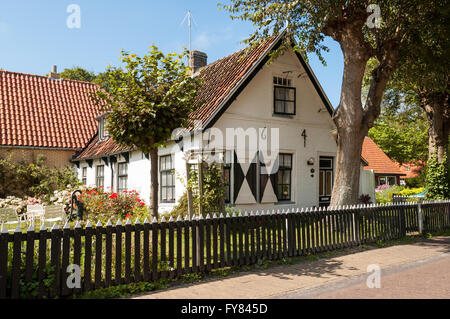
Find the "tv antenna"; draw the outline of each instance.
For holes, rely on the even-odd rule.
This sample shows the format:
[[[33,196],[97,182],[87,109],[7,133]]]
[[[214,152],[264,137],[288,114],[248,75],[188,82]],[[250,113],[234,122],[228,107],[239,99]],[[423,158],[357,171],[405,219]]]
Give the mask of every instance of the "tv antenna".
[[[189,52],[191,52],[192,38],[192,23],[194,23],[194,26],[198,26],[197,25],[192,14],[190,10],[188,10],[188,11],[180,25],[180,27],[186,23],[186,21],[187,21],[189,33]]]

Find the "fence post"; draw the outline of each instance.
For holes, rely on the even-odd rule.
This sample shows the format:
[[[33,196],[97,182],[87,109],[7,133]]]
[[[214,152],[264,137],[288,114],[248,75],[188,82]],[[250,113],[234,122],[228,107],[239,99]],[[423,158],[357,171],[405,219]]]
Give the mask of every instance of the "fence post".
[[[8,234],[9,236],[6,226],[2,225],[0,232],[0,299],[2,299],[6,298],[6,294],[7,274],[7,270],[8,248]]]
[[[423,234],[423,218],[422,205],[422,201],[419,201],[418,204],[418,218],[419,230],[419,234]]]
[[[400,207],[399,215],[400,229],[400,237],[405,237],[406,235],[406,224],[405,207],[403,202]]]

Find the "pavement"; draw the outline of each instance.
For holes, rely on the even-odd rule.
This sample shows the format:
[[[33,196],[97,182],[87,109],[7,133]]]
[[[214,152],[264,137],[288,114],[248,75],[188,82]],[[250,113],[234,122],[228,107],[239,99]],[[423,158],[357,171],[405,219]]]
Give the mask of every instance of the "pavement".
[[[137,299],[269,299],[340,298],[440,298],[450,299],[450,237],[441,236],[411,244],[406,244],[362,251],[345,255],[311,261],[306,261],[290,265],[279,266],[265,270],[258,270],[206,281],[199,283],[177,286],[166,290],[135,297]],[[373,272],[367,272],[370,265],[380,268],[380,288],[368,288],[366,283],[369,276],[373,276]]]

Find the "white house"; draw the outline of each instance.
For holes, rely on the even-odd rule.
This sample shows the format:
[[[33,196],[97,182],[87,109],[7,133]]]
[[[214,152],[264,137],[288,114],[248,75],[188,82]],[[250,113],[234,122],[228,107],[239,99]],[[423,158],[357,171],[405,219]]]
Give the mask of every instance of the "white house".
[[[289,50],[268,64],[269,54],[281,44],[283,34],[266,41],[246,54],[245,49],[207,65],[206,54],[194,50],[190,63],[203,82],[198,98],[205,103],[191,117],[196,134],[191,139],[192,143],[186,143],[187,139],[172,141],[159,150],[159,179],[160,212],[169,211],[185,192],[186,186],[182,180],[186,170],[186,156],[188,149],[198,153],[198,146],[202,139],[211,141],[211,135],[217,140],[222,131],[223,147],[214,147],[217,154],[225,154],[225,175],[230,185],[227,191],[227,204],[249,210],[329,205],[334,175],[337,147],[334,124],[331,117],[333,108],[309,66],[301,56]],[[104,129],[105,116],[100,116],[99,121],[99,132],[73,160],[76,165],[79,178],[87,185],[110,187],[115,191],[136,190],[142,198],[148,201],[150,189],[150,161],[143,153],[132,148],[122,148],[116,145]],[[277,131],[279,155],[270,165],[265,165],[261,149],[261,139],[273,141]],[[227,136],[227,132],[234,132],[239,139],[256,137],[260,142],[234,145]],[[374,179],[365,173],[361,179],[361,192],[372,187],[365,185]],[[274,164],[277,169],[271,171],[265,168]],[[196,163],[195,156],[190,158],[190,163]]]

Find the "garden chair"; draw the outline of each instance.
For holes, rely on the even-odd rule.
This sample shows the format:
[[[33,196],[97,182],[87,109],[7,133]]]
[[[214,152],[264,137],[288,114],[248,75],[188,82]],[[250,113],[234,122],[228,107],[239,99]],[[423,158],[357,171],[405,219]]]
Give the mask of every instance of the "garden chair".
[[[18,224],[21,220],[17,213],[15,208],[0,208],[0,223],[5,225]]]
[[[46,206],[44,212],[42,219],[41,217],[41,222],[43,223],[47,222],[52,223],[59,222],[64,223],[66,218],[66,215],[64,211],[64,205],[52,205],[50,206]]]
[[[42,218],[44,214],[44,206],[42,205],[37,204],[35,205],[27,205],[26,221],[30,224],[35,223],[33,222],[37,219],[42,219]]]

